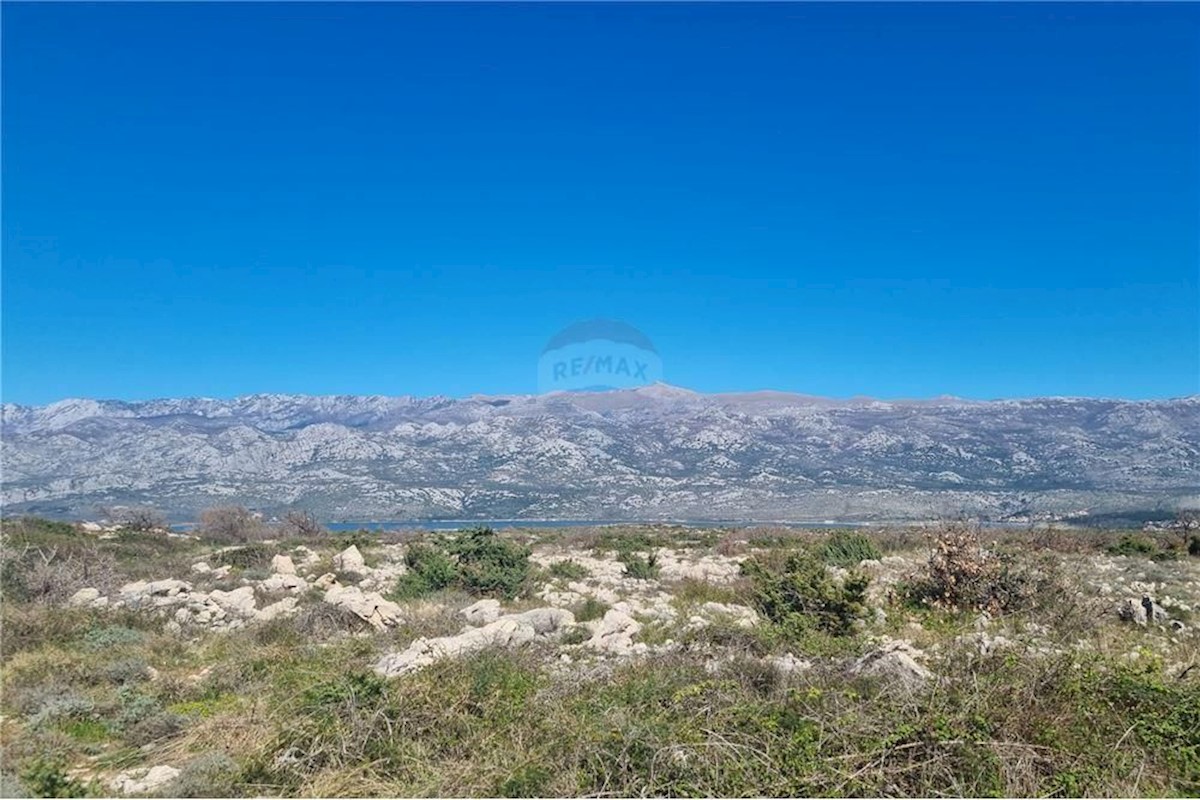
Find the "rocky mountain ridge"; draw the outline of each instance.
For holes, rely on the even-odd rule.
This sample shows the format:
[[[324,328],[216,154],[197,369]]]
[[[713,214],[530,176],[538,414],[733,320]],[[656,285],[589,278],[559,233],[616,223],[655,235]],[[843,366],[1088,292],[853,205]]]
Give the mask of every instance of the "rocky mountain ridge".
[[[660,384],[637,389],[590,393],[449,397],[251,395],[228,399],[186,398],[135,402],[77,399],[39,407],[2,405],[3,502],[7,511],[88,517],[97,505],[152,504],[184,520],[210,505],[239,503],[273,512],[302,506],[327,520],[462,518],[825,520],[916,519],[965,513],[997,520],[1060,518],[1083,513],[1168,512],[1200,499],[1200,396],[1157,401],[1063,398],[987,401],[940,398],[912,401],[838,400],[775,392],[706,395]]]

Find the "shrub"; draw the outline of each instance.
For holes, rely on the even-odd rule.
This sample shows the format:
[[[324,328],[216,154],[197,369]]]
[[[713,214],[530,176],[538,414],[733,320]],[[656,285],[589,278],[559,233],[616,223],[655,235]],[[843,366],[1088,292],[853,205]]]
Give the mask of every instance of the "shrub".
[[[37,758],[21,772],[21,780],[35,797],[59,798],[84,796],[86,788],[81,782],[68,776],[61,761],[45,758]]]
[[[112,517],[115,523],[126,530],[141,532],[152,532],[162,530],[167,527],[167,522],[165,517],[162,513],[151,507],[121,507],[113,510]]]
[[[880,551],[870,539],[862,534],[840,531],[834,533],[826,540],[821,549],[821,558],[826,564],[846,568],[853,567],[865,560],[879,560],[882,556]]]
[[[307,511],[288,511],[278,527],[278,534],[284,538],[316,538],[324,536],[327,532],[314,515]]]
[[[150,669],[144,660],[137,658],[131,658],[113,662],[103,667],[103,674],[106,680],[112,683],[120,685],[143,682],[150,679]]]
[[[1041,591],[1053,582],[1053,575],[1039,575],[1019,567],[1011,554],[990,551],[983,547],[977,529],[965,524],[954,524],[943,527],[934,537],[934,549],[923,572],[904,583],[899,593],[904,599],[931,607],[967,611],[985,611],[993,614],[1020,611],[1033,605]]]
[[[397,599],[408,599],[451,587],[460,588],[472,594],[515,598],[530,586],[533,576],[528,547],[500,538],[491,528],[481,527],[460,532],[446,547],[418,542],[410,546],[405,557],[409,572],[400,577],[392,596]]]
[[[552,563],[547,571],[550,577],[568,580],[581,580],[588,577],[590,573],[585,567],[571,559],[560,561]]]
[[[145,635],[143,632],[119,625],[108,625],[108,626],[90,628],[82,638],[83,647],[90,651],[100,651],[115,647],[139,643],[143,641]]]
[[[839,583],[830,576],[823,563],[810,552],[802,550],[788,554],[781,567],[774,567],[756,558],[742,562],[742,574],[751,579],[753,604],[767,619],[788,633],[799,634],[814,628],[835,635],[850,634],[854,622],[865,610],[865,593],[870,578],[853,570]]]
[[[1111,555],[1138,556],[1152,556],[1161,550],[1156,543],[1144,537],[1132,534],[1124,534],[1118,542],[1107,548],[1107,552]]]
[[[187,719],[181,715],[164,711],[153,713],[125,727],[123,737],[128,744],[139,747],[145,745],[161,742],[178,735],[184,730]]]
[[[453,558],[442,549],[433,545],[422,543],[413,543],[404,555],[408,572],[400,576],[391,596],[395,599],[408,599],[423,596],[450,587],[458,581],[458,568]]]
[[[527,587],[531,574],[531,566],[529,562],[530,549],[515,542],[503,539],[489,527],[476,527],[460,534],[451,545],[449,551],[458,558],[459,581],[463,589],[474,594],[499,595],[509,599],[515,598]]]
[[[1200,556],[1200,536],[1194,535],[1190,537],[1188,545],[1188,554],[1191,556]]]
[[[275,554],[275,549],[265,544],[251,544],[214,553],[210,559],[212,563],[218,566],[229,566],[243,569],[260,570],[269,570],[270,564]]]
[[[631,552],[623,552],[618,555],[618,560],[625,564],[624,576],[641,580],[650,580],[658,577],[661,570],[656,553],[652,552],[645,556]]]
[[[578,607],[575,611],[574,616],[578,622],[585,622],[600,619],[606,614],[609,609],[609,605],[592,597],[587,597]]]
[[[194,798],[227,797],[234,796],[240,770],[236,762],[223,751],[211,751],[202,754],[187,762],[181,767],[180,772],[164,789],[162,796],[167,797]]]
[[[259,516],[240,506],[230,506],[207,509],[201,513],[198,527],[196,531],[201,537],[221,542],[249,542],[263,537],[268,533]]]

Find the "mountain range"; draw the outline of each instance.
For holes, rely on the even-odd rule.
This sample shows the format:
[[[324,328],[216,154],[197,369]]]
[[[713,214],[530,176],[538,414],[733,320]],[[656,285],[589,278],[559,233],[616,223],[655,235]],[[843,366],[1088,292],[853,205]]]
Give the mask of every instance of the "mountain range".
[[[1200,503],[1200,396],[1157,401],[1075,398],[975,401],[947,397],[916,401],[838,400],[775,392],[706,395],[659,383],[635,389],[600,392],[465,397],[316,396],[260,394],[228,399],[187,398],[134,402],[74,399],[39,407],[3,404],[0,431],[4,511],[64,517],[93,517],[98,506],[153,505],[177,520],[193,519],[205,507],[238,503],[272,514],[302,507],[327,521],[450,519],[626,519],[843,521],[904,520],[964,514],[992,520],[1027,521],[1111,515],[1169,516],[1175,507]]]

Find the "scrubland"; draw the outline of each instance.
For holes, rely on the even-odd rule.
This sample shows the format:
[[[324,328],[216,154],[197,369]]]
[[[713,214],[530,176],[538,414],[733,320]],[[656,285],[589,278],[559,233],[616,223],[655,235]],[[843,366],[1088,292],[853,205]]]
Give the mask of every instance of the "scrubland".
[[[960,522],[923,529],[841,531],[635,526],[529,531],[336,535],[302,524],[288,537],[231,544],[153,530],[93,531],[37,519],[3,522],[1,735],[3,792],[36,796],[808,796],[1186,796],[1200,793],[1200,541],[1172,532],[978,530]]]

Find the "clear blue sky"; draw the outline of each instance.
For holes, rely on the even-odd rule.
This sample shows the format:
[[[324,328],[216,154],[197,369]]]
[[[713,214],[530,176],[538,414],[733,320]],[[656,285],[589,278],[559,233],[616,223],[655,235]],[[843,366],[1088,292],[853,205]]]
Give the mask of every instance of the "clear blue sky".
[[[36,404],[71,396],[125,398],[277,392],[447,395],[534,391],[539,349],[562,326],[599,316],[631,322],[657,343],[666,381],[704,391],[772,388],[828,395],[1009,397],[1053,394],[1159,398],[1200,392],[1200,5],[549,5],[3,4],[3,399]]]

